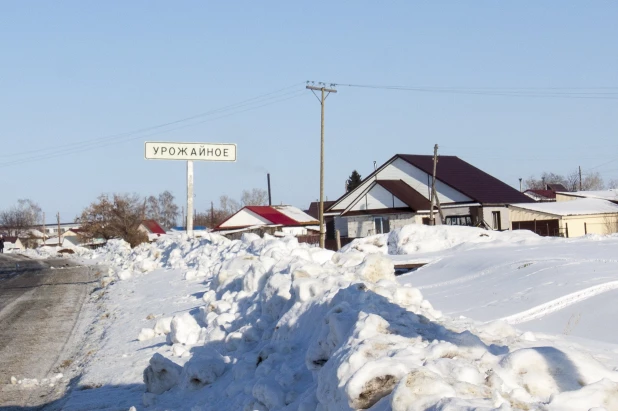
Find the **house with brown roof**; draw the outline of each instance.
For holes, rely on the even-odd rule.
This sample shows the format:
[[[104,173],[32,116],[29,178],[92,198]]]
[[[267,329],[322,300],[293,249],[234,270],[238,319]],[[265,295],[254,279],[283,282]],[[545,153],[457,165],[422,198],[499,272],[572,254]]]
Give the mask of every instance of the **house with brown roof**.
[[[344,237],[362,237],[386,232],[410,224],[428,224],[430,220],[432,175],[433,171],[433,156],[397,154],[364,179],[358,187],[344,195],[327,209],[328,214],[335,213],[335,226]],[[455,156],[439,156],[436,172],[436,192],[444,218],[443,223],[435,212],[436,224],[482,226],[496,230],[510,230],[510,224],[508,204],[532,202],[533,200],[512,187]]]

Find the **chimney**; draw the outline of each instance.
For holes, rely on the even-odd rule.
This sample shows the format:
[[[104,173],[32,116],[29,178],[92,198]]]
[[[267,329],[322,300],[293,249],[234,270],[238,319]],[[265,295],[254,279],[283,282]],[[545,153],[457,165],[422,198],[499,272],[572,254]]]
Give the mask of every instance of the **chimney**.
[[[270,175],[270,173],[267,173],[267,177],[268,193],[268,205],[270,206],[272,205],[271,192]]]

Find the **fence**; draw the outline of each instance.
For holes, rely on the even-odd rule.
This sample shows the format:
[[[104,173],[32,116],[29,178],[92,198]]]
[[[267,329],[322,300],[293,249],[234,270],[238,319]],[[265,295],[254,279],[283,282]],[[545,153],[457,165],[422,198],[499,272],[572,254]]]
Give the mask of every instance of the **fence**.
[[[303,236],[297,236],[299,243],[306,243],[314,245],[319,245],[319,235],[307,235]],[[337,251],[337,246],[336,239],[325,239],[325,248],[333,251]],[[352,242],[355,238],[344,237],[340,239],[341,243],[341,247],[342,247]]]

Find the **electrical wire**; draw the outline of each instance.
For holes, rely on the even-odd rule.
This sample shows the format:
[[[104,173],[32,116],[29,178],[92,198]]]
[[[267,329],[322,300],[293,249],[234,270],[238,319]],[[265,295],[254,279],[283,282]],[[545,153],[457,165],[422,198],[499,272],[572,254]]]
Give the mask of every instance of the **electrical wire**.
[[[97,143],[103,141],[108,141],[121,140],[122,138],[145,132],[162,128],[196,119],[213,115],[232,110],[249,105],[278,98],[296,92],[295,91],[279,94],[283,91],[299,86],[305,82],[300,82],[274,91],[256,96],[233,104],[180,119],[144,128],[103,137],[96,138],[80,142],[48,147],[44,148],[16,153],[0,155],[0,159],[9,157],[14,158],[41,152],[53,152],[60,151],[66,148],[75,148]]]
[[[166,133],[194,126],[219,119],[239,114],[299,97],[305,94],[304,90],[296,90],[296,91],[285,93],[274,98],[276,100],[262,104],[264,101],[273,99],[273,97],[259,101],[254,101],[252,104],[258,103],[259,105],[246,108],[243,110],[231,112],[223,115],[187,124],[179,125],[179,126],[146,134],[140,134],[135,136],[131,136],[120,141],[99,141],[84,147],[73,147],[62,151],[54,152],[50,154],[41,154],[34,156],[0,163],[0,168],[16,165],[39,160],[43,160],[67,155],[80,153],[94,149],[107,147],[113,145],[120,144],[152,136]],[[284,96],[288,96],[285,98],[280,98]],[[237,108],[243,107],[239,105]]]
[[[376,89],[419,92],[424,93],[456,94],[471,95],[503,96],[516,97],[549,98],[592,99],[605,99],[618,100],[618,87],[565,88],[494,88],[454,87],[416,87],[384,85],[352,84],[333,83],[335,86],[344,87]],[[597,90],[613,90],[611,91],[595,91]],[[572,90],[570,91],[559,91],[561,90]]]

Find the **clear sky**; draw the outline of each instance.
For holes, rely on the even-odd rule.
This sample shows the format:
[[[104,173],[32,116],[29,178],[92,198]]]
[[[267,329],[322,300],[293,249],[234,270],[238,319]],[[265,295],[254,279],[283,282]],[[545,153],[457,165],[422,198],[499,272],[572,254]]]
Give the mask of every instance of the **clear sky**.
[[[618,178],[618,2],[612,1],[436,1],[272,2],[142,1],[2,1],[0,10],[0,210],[15,204],[20,197],[39,202],[49,218],[59,211],[65,221],[71,220],[101,193],[130,192],[148,195],[170,189],[182,206],[186,198],[184,162],[144,161],[143,141],[232,142],[238,144],[238,163],[197,163],[195,167],[196,207],[203,211],[223,193],[239,199],[242,189],[266,188],[266,172],[271,172],[274,202],[306,207],[319,196],[320,103],[304,86],[306,79],[330,83],[483,89],[499,95],[483,93],[397,91],[339,86],[326,103],[326,195],[333,200],[343,193],[345,180],[354,168],[365,176],[395,153],[430,154],[438,142],[441,154],[456,155],[515,187],[519,178],[547,171],[565,174],[581,165],[585,172],[598,170],[607,179]],[[568,98],[507,96],[504,88],[568,92]],[[123,134],[209,112],[204,116],[139,133]],[[213,111],[285,88],[278,92],[223,111]],[[605,87],[593,95],[587,90],[577,99],[577,88]]]

